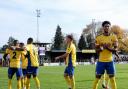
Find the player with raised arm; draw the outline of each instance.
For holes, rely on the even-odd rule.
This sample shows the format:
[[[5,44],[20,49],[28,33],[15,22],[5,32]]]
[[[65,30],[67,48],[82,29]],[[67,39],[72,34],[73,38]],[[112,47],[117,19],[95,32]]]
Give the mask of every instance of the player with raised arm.
[[[65,79],[68,85],[69,89],[75,89],[75,82],[74,73],[74,69],[76,65],[76,48],[74,42],[73,44],[73,39],[72,35],[67,35],[66,38],[67,49],[65,54],[62,55],[55,58],[55,60],[62,59],[62,58],[65,59],[66,57],[65,64],[67,65],[65,69],[64,76]]]

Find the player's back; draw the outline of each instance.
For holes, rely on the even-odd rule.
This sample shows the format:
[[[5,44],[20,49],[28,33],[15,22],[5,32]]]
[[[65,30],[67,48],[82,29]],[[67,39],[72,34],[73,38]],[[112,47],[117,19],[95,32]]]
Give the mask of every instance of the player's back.
[[[28,65],[28,61],[26,57],[27,51],[25,51],[27,50],[23,51],[21,56],[22,64],[22,69],[26,69]]]
[[[28,58],[28,66],[38,67],[39,66],[38,57],[38,50],[33,44],[29,44],[25,47],[27,48]]]
[[[22,52],[23,51],[14,50],[8,49],[7,48],[6,53],[10,55],[10,58],[9,63],[10,61],[9,66],[12,68],[20,68],[20,60]]]
[[[74,43],[71,43],[67,48],[66,52],[70,54],[66,57],[66,64],[71,64],[72,66],[76,66],[76,48]],[[70,61],[70,59],[71,59],[71,60]]]

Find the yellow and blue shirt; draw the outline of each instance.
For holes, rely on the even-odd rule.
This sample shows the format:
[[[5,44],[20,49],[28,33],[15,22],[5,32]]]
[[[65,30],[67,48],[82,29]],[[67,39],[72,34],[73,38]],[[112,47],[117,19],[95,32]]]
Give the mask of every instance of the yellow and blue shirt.
[[[109,44],[112,49],[114,43],[118,41],[117,37],[115,36],[117,35],[111,34],[108,36],[106,36],[102,34],[102,35],[97,36],[96,39],[96,45],[98,45],[102,46],[104,44]],[[111,62],[113,60],[112,56],[112,52],[106,49],[105,49],[99,53],[99,61],[102,62]]]
[[[10,61],[9,66],[11,68],[20,68],[21,67],[20,63],[21,65],[20,61],[21,63],[21,55],[23,51],[19,51],[15,50],[6,49],[6,54],[9,54],[10,56],[10,58],[9,63]]]
[[[69,66],[74,66],[75,68],[76,64],[76,49],[75,45],[71,42],[71,44],[67,46],[66,53],[68,53],[68,56],[66,58],[66,65]]]
[[[38,50],[33,44],[29,44],[26,46],[28,57],[28,66],[37,67],[39,66],[38,57]]]
[[[27,53],[26,49],[25,52],[24,50],[22,54],[21,55],[21,59],[22,63],[21,67],[22,65],[22,69],[27,69],[28,64],[28,60],[25,56]]]

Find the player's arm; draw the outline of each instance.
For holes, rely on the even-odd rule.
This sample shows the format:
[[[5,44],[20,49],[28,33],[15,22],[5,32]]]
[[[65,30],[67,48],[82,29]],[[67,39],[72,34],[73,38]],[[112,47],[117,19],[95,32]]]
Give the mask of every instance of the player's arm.
[[[6,60],[7,60],[7,55],[8,57],[9,51],[11,49],[7,48],[3,56],[3,59]]]
[[[9,51],[10,50],[14,50],[14,47],[12,46],[8,46]]]
[[[20,51],[24,51],[25,50],[24,46],[23,48],[17,48],[14,50]]]
[[[97,36],[95,43],[95,49],[97,53],[101,52],[103,50],[103,46],[100,44],[100,41],[98,37]]]
[[[3,56],[3,59],[6,60],[7,60],[7,58],[8,54],[6,52]]]
[[[26,46],[25,49],[26,52],[25,57],[28,58],[30,54],[30,51],[28,50],[30,50],[28,46]]]
[[[28,51],[26,50],[21,54],[26,58],[28,58],[29,54],[28,56]]]
[[[20,51],[24,51],[26,49],[24,47],[20,48],[22,47],[16,48],[12,46],[9,46],[8,49],[13,50]]]
[[[7,57],[9,53],[9,48],[7,48],[4,55],[3,54],[3,58],[6,62],[7,58]]]
[[[72,47],[70,46],[71,47],[67,48],[66,53],[62,55],[55,58],[55,62],[56,61],[59,59],[63,59],[67,57],[71,52],[72,51]]]
[[[70,53],[66,53],[62,55],[61,56],[55,57],[55,61],[57,61],[57,60],[66,58],[69,54]]]
[[[100,52],[103,51],[103,47],[99,45],[96,45],[95,43],[95,49],[98,54]]]
[[[118,51],[118,42],[114,42],[113,47],[109,47],[111,46],[108,44],[104,44],[104,48],[107,49],[112,52],[115,53]]]
[[[27,57],[28,59],[29,55],[28,52],[24,55],[26,59]]]
[[[105,44],[106,48],[110,51],[117,54],[116,55],[118,54],[116,53],[118,50],[118,40],[116,36],[114,35],[112,38],[113,43],[111,48],[110,45],[111,44]]]

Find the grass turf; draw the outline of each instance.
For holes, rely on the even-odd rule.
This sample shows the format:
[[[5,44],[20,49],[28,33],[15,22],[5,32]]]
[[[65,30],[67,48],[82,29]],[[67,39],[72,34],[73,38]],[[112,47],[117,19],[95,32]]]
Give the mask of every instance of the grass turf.
[[[41,82],[41,89],[68,89],[64,79],[63,76],[63,72],[65,67],[64,66],[61,66],[57,67],[40,67],[39,72],[39,78]],[[76,89],[92,89],[92,85],[95,78],[95,74],[94,76],[95,70],[95,66],[93,65],[87,65],[85,66],[77,66],[75,69],[76,86]],[[128,64],[117,64],[116,67],[116,77],[117,85],[118,89],[127,89],[128,81]],[[4,68],[0,67],[0,89],[7,89],[7,68]],[[31,80],[31,89],[36,89],[35,84],[32,78]],[[16,89],[16,79],[14,76],[13,81],[13,86],[12,84],[13,88],[11,89]],[[101,84],[99,84],[99,89],[103,89],[101,87]]]

